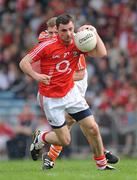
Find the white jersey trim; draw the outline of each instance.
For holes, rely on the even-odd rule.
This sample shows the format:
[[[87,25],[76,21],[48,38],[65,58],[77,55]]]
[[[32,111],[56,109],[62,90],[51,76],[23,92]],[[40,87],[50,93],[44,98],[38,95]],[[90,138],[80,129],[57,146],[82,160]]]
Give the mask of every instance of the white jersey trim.
[[[52,44],[58,40],[53,39],[55,40],[52,40],[40,43],[39,46],[36,47],[29,55],[30,55],[32,59],[43,49],[47,46],[51,44]]]

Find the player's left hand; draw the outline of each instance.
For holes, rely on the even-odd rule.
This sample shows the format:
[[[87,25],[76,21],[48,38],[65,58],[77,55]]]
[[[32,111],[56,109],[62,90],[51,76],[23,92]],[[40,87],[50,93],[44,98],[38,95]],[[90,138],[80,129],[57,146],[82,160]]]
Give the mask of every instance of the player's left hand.
[[[78,31],[82,31],[86,29],[89,30],[90,30],[96,33],[97,32],[95,27],[91,25],[85,25],[81,26],[78,30]]]

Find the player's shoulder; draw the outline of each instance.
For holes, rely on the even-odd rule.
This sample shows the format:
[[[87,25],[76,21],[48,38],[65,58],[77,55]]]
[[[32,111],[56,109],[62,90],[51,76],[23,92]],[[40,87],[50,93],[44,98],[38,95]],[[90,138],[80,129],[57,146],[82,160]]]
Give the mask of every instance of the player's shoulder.
[[[45,51],[49,49],[51,49],[55,46],[54,43],[58,40],[55,38],[50,38],[48,39],[47,39],[44,41],[40,43],[39,43],[35,46],[34,46],[30,52],[32,51],[39,52],[43,51],[44,50]]]
[[[40,43],[44,41],[48,38],[49,38],[49,35],[47,30],[46,30],[44,31],[43,31],[39,34],[38,39],[39,44]]]
[[[39,46],[43,46],[46,47],[54,45],[57,41],[57,38],[47,38],[47,39],[40,43]]]

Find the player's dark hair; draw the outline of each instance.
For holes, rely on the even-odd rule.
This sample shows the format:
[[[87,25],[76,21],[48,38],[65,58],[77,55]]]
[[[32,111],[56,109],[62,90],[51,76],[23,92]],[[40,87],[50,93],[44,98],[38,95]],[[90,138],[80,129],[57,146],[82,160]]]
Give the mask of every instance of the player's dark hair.
[[[74,23],[74,17],[72,15],[66,14],[61,14],[63,15],[59,15],[56,20],[56,23],[57,29],[61,23],[62,24],[66,25],[67,24],[71,21]]]

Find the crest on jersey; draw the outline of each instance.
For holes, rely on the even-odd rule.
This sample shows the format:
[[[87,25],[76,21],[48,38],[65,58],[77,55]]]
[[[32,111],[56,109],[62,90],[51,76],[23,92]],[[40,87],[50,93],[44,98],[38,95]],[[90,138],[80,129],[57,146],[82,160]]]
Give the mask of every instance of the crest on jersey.
[[[77,57],[79,54],[77,51],[73,51],[73,57]]]

